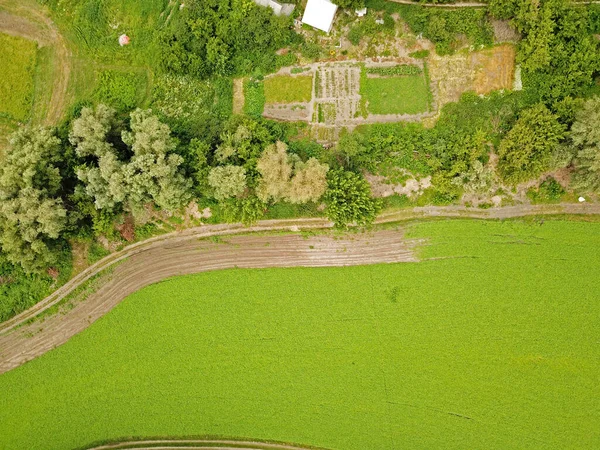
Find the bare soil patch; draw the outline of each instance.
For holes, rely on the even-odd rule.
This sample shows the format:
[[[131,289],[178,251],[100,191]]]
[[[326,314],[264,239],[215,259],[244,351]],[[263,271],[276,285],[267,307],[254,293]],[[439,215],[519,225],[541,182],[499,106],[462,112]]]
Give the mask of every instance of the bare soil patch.
[[[437,90],[439,107],[447,103],[458,101],[463,92],[474,91],[480,94],[487,94],[494,90],[507,89],[512,89],[514,77],[515,59],[515,50],[513,46],[508,44],[489,49],[467,53],[463,52],[450,56],[441,57],[434,54],[430,59],[430,75],[432,83]]]
[[[233,114],[242,114],[243,112],[245,102],[244,91],[244,78],[238,78],[233,80]]]

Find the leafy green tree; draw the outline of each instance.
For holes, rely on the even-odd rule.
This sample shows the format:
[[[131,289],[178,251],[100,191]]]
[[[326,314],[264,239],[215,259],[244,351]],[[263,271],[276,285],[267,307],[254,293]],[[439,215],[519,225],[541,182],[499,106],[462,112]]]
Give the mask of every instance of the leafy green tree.
[[[60,197],[61,179],[59,171],[55,164],[60,160],[60,140],[54,136],[53,131],[47,128],[22,128],[12,135],[9,148],[0,170],[0,246],[7,259],[14,264],[20,264],[26,272],[41,271],[56,262],[56,255],[53,249],[66,225],[67,214]]]
[[[575,160],[576,171],[573,177],[573,187],[579,190],[583,191],[600,193],[600,97],[595,97],[586,101],[583,106],[576,114],[576,118],[571,129],[571,139],[577,152]]]
[[[180,167],[184,159],[175,152],[176,142],[170,135],[170,129],[149,111],[137,110],[131,114],[130,129],[121,132],[121,142],[133,154],[129,160],[121,159],[119,153],[110,141],[115,125],[115,111],[100,104],[96,109],[84,108],[80,117],[73,122],[70,140],[75,145],[79,156],[86,158],[87,163],[80,167],[77,172],[79,179],[84,183],[87,194],[93,199],[97,209],[114,209],[122,206],[134,213],[140,212],[145,203],[153,202],[159,207],[172,210],[182,205],[190,199],[191,180],[185,177]]]
[[[381,202],[372,198],[369,184],[361,175],[339,169],[330,171],[327,175],[327,188],[324,198],[327,206],[325,211],[328,218],[334,222],[336,227],[344,228],[351,224],[364,225],[371,224],[375,219],[377,214],[381,208]]]
[[[491,0],[490,11],[499,18],[512,18],[515,25],[524,37],[519,46],[517,58],[523,69],[523,80],[527,88],[526,92],[532,99],[532,103],[541,100],[548,104],[553,104],[568,96],[580,96],[593,85],[594,75],[600,68],[598,56],[598,43],[589,31],[588,10],[567,0]]]
[[[292,18],[275,16],[271,9],[258,6],[252,1],[246,0],[186,0],[185,6],[166,30],[162,32],[160,54],[162,67],[170,72],[190,74],[202,78],[218,75],[229,76],[235,74],[249,73],[256,69],[264,71],[275,69],[276,51],[292,41],[294,34],[290,27]]]
[[[500,173],[505,180],[511,183],[519,183],[538,176],[549,167],[553,152],[557,149],[558,144],[565,135],[565,126],[558,122],[557,116],[553,114],[542,103],[524,110],[514,126],[502,141],[499,147],[499,167]]]
[[[213,195],[215,199],[222,200],[238,196],[246,189],[246,171],[243,167],[231,165],[213,167],[208,176],[208,184],[212,187],[214,192]]]
[[[133,151],[133,156],[128,164],[124,168],[124,177],[128,190],[129,206],[133,209],[140,209],[144,204],[152,201],[161,208],[169,210],[175,209],[187,202],[190,198],[191,180],[187,179],[180,169],[184,159],[179,155],[172,152],[176,149],[176,141],[171,137],[168,125],[162,123],[151,112],[138,109],[131,114],[130,132],[124,131],[122,136],[123,140]]]

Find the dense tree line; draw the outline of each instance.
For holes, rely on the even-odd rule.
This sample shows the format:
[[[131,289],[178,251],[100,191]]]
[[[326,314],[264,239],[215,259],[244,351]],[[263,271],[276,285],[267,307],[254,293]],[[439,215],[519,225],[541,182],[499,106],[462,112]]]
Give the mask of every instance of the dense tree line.
[[[162,34],[160,41],[162,67],[169,72],[190,74],[204,78],[217,75],[247,74],[257,70],[268,71],[273,70],[277,64],[275,51],[289,44],[298,37],[291,29],[291,18],[275,16],[269,8],[259,7],[254,2],[245,0],[187,0],[180,16],[171,27]]]

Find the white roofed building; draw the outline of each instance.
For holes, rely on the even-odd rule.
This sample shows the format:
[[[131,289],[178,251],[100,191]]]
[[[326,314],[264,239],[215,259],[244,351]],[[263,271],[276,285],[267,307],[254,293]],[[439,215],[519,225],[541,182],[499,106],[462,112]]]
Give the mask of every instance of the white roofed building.
[[[333,3],[329,0],[308,0],[307,5],[302,20],[303,23],[323,31],[329,33],[332,27],[334,19],[338,6]]]

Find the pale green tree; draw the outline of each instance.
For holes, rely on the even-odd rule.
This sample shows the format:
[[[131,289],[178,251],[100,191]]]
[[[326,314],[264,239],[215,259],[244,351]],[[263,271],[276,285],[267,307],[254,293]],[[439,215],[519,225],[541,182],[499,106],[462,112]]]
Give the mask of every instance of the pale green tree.
[[[583,106],[576,114],[575,121],[572,126],[571,131],[571,139],[577,152],[575,159],[575,165],[576,169],[573,179],[573,187],[577,190],[600,193],[600,97],[595,97],[586,101]]]
[[[116,149],[106,140],[114,125],[114,111],[100,104],[95,110],[84,108],[80,117],[74,121],[70,138],[80,157],[95,156],[95,162],[86,164],[77,171],[78,178],[84,183],[87,194],[93,198],[97,209],[112,209],[120,205],[135,213],[142,210],[144,205],[151,202],[162,208],[172,210],[182,205],[191,198],[191,180],[187,179],[180,167],[184,159],[175,153],[176,141],[171,137],[169,127],[161,122],[151,111],[136,110],[131,114],[130,129],[122,132],[121,138],[134,154],[129,161],[120,161]]]
[[[22,128],[11,137],[9,148],[0,170],[0,247],[10,262],[21,265],[25,271],[30,272],[43,270],[56,262],[56,254],[52,250],[66,225],[66,211],[59,195],[61,180],[58,168],[54,165],[59,158],[59,146],[60,142],[49,128]]]
[[[281,142],[277,143],[267,147],[264,151],[257,163],[257,169],[261,176],[257,190],[257,195],[260,200],[264,202],[272,201],[277,202],[287,197],[289,192],[291,175],[293,170],[291,158],[287,153],[287,147],[285,143]]]
[[[240,195],[246,188],[246,171],[242,166],[227,165],[215,167],[211,170],[208,176],[208,182],[214,191],[214,198],[218,200],[223,200]]]
[[[295,166],[295,173],[291,180],[287,197],[290,202],[300,204],[318,201],[325,193],[327,186],[327,174],[330,167],[326,164],[321,163],[315,158],[311,158],[305,162],[297,162]]]

